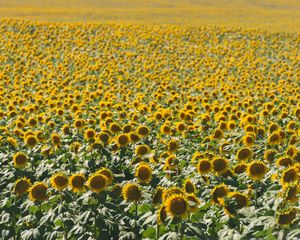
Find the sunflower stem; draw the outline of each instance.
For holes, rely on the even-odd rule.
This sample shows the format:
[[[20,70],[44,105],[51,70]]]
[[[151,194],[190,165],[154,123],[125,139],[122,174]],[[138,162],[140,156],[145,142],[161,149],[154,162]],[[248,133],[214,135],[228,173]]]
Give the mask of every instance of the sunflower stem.
[[[135,204],[135,216],[136,226],[137,224],[138,210],[138,205],[136,201]]]
[[[138,223],[137,225],[138,221],[138,204],[136,200],[135,205],[135,227],[136,237],[137,237],[139,233],[138,226],[137,227]]]
[[[184,224],[182,220],[180,223],[180,240],[183,240],[184,232]]]
[[[156,228],[156,240],[158,240],[160,236],[160,226],[158,222],[157,221]]]

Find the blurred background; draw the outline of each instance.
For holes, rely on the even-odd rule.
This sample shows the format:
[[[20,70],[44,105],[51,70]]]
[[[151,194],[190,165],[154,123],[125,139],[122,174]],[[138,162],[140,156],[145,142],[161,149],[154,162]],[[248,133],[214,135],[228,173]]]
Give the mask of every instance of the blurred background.
[[[0,0],[0,18],[7,18],[15,17],[42,21],[90,22],[103,22],[145,24],[145,23],[158,24],[175,24],[204,26],[213,25],[253,28],[260,28],[272,31],[300,32],[300,0],[63,0]]]

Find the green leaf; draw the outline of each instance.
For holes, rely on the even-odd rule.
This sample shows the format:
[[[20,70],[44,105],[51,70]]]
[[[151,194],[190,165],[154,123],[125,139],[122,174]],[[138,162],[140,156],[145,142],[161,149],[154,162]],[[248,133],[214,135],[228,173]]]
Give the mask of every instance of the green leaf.
[[[142,234],[144,238],[147,238],[154,239],[156,234],[156,229],[154,228],[149,228],[145,230],[145,232],[144,230]]]

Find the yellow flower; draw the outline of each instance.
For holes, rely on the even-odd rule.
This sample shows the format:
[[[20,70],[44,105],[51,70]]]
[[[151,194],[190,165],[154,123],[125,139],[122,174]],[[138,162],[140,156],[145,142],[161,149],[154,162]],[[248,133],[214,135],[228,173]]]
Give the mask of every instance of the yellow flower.
[[[90,176],[87,182],[87,185],[93,192],[98,193],[99,193],[106,189],[108,182],[108,178],[104,175],[97,173],[95,173]]]
[[[139,126],[136,131],[136,132],[138,135],[139,136],[142,138],[148,136],[150,133],[150,131],[148,127],[146,126]]]
[[[107,183],[108,185],[112,183],[114,179],[113,175],[111,171],[111,170],[108,169],[103,167],[104,168],[99,169],[96,173],[103,175],[107,177]]]
[[[268,144],[271,146],[279,144],[281,141],[281,137],[279,133],[278,132],[274,132],[270,134],[268,138]]]
[[[264,155],[264,159],[268,161],[269,162],[273,162],[275,160],[275,156],[277,152],[274,150],[267,150]]]
[[[279,225],[288,225],[294,221],[296,217],[297,210],[293,208],[289,209],[283,212],[278,213],[277,216],[277,221]]]
[[[145,155],[149,154],[150,150],[149,146],[147,145],[138,145],[136,148],[135,153],[139,156],[141,157]]]
[[[295,183],[298,181],[299,177],[297,170],[295,167],[290,167],[284,171],[281,178],[282,185],[287,185]]]
[[[41,201],[41,202],[46,200],[48,196],[47,195],[47,189],[48,189],[47,185],[41,182],[37,182],[39,183],[36,183],[29,188],[29,196],[32,201]]]
[[[69,179],[69,185],[72,191],[75,192],[80,192],[84,191],[85,187],[84,189],[85,178],[83,174],[81,173],[76,173],[78,174],[73,174]]]
[[[104,144],[110,143],[109,142],[109,135],[105,132],[100,132],[98,136],[98,139]]]
[[[255,135],[252,133],[248,133],[243,137],[243,141],[244,145],[247,145],[245,146],[252,147],[250,146],[254,145],[255,141]]]
[[[178,195],[183,195],[184,193],[185,192],[181,189],[177,187],[170,187],[172,188],[166,189],[164,190],[162,198],[163,200],[163,202],[165,202],[167,198],[168,198],[173,195],[180,194]]]
[[[16,181],[14,190],[17,196],[21,196],[28,192],[28,191],[31,186],[31,184],[30,180],[25,177],[24,177],[20,179],[19,179]]]
[[[188,177],[184,182],[184,186],[185,192],[190,193],[194,193],[195,191],[195,186]]]
[[[227,196],[228,192],[228,189],[226,185],[225,184],[222,184],[215,186],[213,190],[211,192],[211,196],[212,202],[216,204],[220,204],[220,198],[222,198],[226,196]]]
[[[153,195],[152,199],[152,203],[155,205],[161,204],[164,190],[165,189],[161,187],[157,187]]]
[[[237,153],[237,157],[238,161],[245,161],[250,160],[253,154],[253,152],[251,151],[252,150],[246,147],[243,148],[241,148]]]
[[[63,173],[57,173],[55,174],[51,177],[50,182],[53,188],[55,188],[57,190],[62,190],[67,188],[68,187],[69,181],[68,177]]]
[[[265,175],[268,170],[268,167],[263,162],[259,161],[254,161],[248,164],[247,173],[249,177],[255,180],[261,180]]]
[[[233,169],[235,174],[239,174],[244,173],[247,169],[247,164],[243,162],[240,163],[233,167],[235,168]]]
[[[51,135],[51,137],[53,145],[58,146],[60,145],[61,140],[59,135],[55,133]]]
[[[224,134],[222,130],[220,129],[216,129],[213,134],[212,137],[212,139],[217,140],[221,140],[223,138]]]
[[[136,170],[135,176],[137,177],[140,183],[149,183],[151,181],[152,177],[152,170],[150,166],[146,163],[142,162],[142,164],[141,162]]]
[[[120,135],[116,137],[116,143],[119,147],[123,147],[127,146],[130,142],[130,139],[128,135],[126,134],[120,134]]]
[[[212,167],[214,172],[218,174],[220,174],[226,172],[228,168],[228,164],[229,164],[227,159],[219,157],[215,158],[214,158],[212,162]]]
[[[296,184],[292,184],[294,185],[288,185],[283,188],[283,191],[284,199],[291,202],[297,202],[298,198],[297,196],[299,192],[299,186]]]
[[[26,165],[28,160],[26,155],[25,154],[21,152],[18,152],[14,154],[13,158],[14,166],[17,168],[24,168]]]
[[[187,217],[189,212],[189,205],[188,200],[184,195],[178,194],[176,194],[171,196],[166,199],[166,210],[167,214],[173,218],[175,217],[183,219]]]
[[[96,134],[95,130],[91,128],[89,128],[85,131],[84,136],[84,138],[87,140],[93,140],[95,138]]]
[[[33,148],[37,143],[38,142],[36,137],[32,135],[30,135],[26,137],[25,140],[25,144],[31,148]]]
[[[198,207],[200,204],[200,200],[196,197],[194,193],[189,193],[191,194],[188,194],[186,198],[187,198],[189,206],[189,209],[191,213],[195,213],[198,209]]]
[[[161,224],[165,222],[167,218],[166,205],[162,204],[160,208],[158,209],[157,214],[157,220],[159,224]]]
[[[207,159],[201,159],[203,160],[199,160],[197,166],[198,173],[201,175],[204,175],[210,173],[212,170],[212,166],[211,162]]]
[[[134,183],[127,183],[124,187],[123,185],[122,193],[123,197],[126,202],[138,202],[142,197],[142,193],[139,185]]]
[[[168,149],[170,152],[174,152],[178,149],[179,145],[178,141],[174,139],[173,139],[169,141],[168,144]]]
[[[231,192],[226,196],[228,197],[220,199],[221,204],[224,208],[225,213],[231,216],[233,216],[237,213],[235,212],[245,207],[249,206],[250,202],[249,197],[245,194],[243,194],[239,192]]]

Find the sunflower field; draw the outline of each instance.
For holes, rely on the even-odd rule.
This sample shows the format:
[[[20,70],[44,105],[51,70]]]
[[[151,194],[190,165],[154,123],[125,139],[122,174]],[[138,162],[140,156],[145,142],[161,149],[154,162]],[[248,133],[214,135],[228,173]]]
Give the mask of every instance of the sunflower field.
[[[299,204],[300,150],[300,34],[237,28],[160,25],[57,23],[5,19],[0,21],[0,205],[0,239],[60,239],[69,240],[116,239],[120,240],[143,239],[173,240],[178,239],[235,239],[265,239],[269,240],[300,239],[300,208]]]

